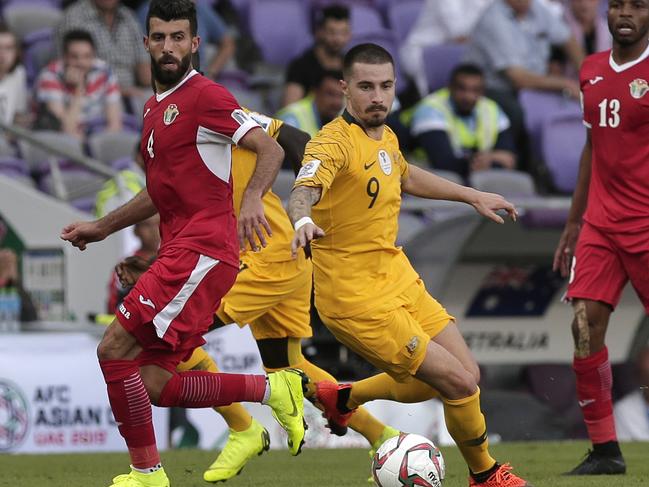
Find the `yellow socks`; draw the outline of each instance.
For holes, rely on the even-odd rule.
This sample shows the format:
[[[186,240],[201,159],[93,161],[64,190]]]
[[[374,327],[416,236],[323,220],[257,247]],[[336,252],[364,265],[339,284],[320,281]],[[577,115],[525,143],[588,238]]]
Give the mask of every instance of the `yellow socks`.
[[[453,400],[443,398],[446,425],[449,432],[455,441],[471,471],[476,474],[489,470],[496,462],[489,454],[485,419],[480,409],[480,393],[479,388],[474,395],[461,399]]]
[[[413,403],[425,401],[439,396],[437,391],[418,379],[412,378],[402,382],[398,382],[385,373],[381,373],[354,383],[351,392],[347,406],[351,409],[370,401],[378,399],[391,400],[403,403]]]

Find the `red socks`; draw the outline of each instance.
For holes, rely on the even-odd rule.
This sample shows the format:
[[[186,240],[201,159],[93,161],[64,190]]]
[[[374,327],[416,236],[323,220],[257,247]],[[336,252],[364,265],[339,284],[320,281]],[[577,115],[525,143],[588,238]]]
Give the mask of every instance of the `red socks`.
[[[120,432],[127,444],[133,467],[141,469],[148,469],[160,463],[160,457],[157,449],[152,420],[152,415],[150,399],[141,379],[137,362],[133,360],[107,360],[99,362],[107,385],[108,395],[112,410]]]
[[[589,436],[593,444],[605,443],[611,441],[617,441],[613,412],[611,389],[612,389],[612,374],[611,367],[608,357],[608,351],[605,346],[602,350],[585,358],[574,358],[573,366],[576,376],[578,401],[583,413]]]
[[[162,391],[158,402],[158,406],[169,407],[173,406],[195,408],[225,406],[237,402],[262,402],[266,392],[266,377],[262,375],[215,373],[203,371],[189,371],[176,374],[169,380]]]

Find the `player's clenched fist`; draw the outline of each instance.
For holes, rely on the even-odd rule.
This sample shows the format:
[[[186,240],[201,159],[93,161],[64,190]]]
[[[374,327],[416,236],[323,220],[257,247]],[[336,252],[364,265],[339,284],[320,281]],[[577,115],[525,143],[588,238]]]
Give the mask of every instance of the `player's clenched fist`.
[[[105,239],[107,235],[97,221],[91,222],[75,222],[64,227],[60,236],[63,240],[68,241],[75,247],[79,248],[81,251],[85,250],[88,243],[96,242]]]
[[[296,231],[291,245],[292,255],[293,259],[297,257],[298,249],[305,248],[308,243],[315,239],[323,237],[325,234],[324,230],[323,230],[312,222],[308,222],[301,225],[296,224]]]

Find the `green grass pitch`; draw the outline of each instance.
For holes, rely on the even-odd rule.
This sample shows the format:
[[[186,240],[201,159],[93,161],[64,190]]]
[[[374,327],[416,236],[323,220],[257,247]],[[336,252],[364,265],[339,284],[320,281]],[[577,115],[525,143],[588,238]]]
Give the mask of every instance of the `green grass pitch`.
[[[368,487],[369,458],[366,450],[310,450],[306,448],[299,457],[294,458],[284,451],[274,451],[252,460],[238,477],[222,485],[229,487],[257,486],[266,487]],[[565,442],[561,443],[506,443],[494,445],[491,450],[499,460],[512,462],[518,473],[524,476],[536,487],[570,487],[649,486],[649,443],[624,444],[623,448],[629,472],[624,476],[587,478],[560,477],[560,473],[574,466],[588,448],[587,442]],[[73,455],[0,455],[0,486],[15,487],[107,487],[112,477],[128,470],[128,460],[126,454],[77,454]],[[202,480],[203,468],[213,460],[214,453],[194,450],[174,450],[161,455],[173,487],[205,487],[209,485]],[[444,448],[443,453],[448,467],[444,487],[468,487],[465,466],[456,448]]]

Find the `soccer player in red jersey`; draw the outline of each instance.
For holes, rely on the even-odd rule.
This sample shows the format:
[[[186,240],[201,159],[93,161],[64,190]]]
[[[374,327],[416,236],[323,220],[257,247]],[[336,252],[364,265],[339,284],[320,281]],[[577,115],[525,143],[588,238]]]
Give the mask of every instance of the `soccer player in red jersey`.
[[[289,448],[294,455],[298,454],[304,438],[302,376],[295,371],[282,371],[263,376],[212,373],[204,371],[175,372],[177,364],[190,356],[194,348],[204,343],[202,336],[211,324],[220,299],[231,287],[238,271],[239,249],[246,239],[254,249],[265,245],[265,233],[271,233],[263,212],[262,196],[271,184],[283,159],[283,150],[240,107],[227,90],[199,74],[193,69],[191,59],[201,41],[196,34],[196,11],[192,0],[153,0],[148,14],[145,46],[151,55],[156,93],[145,105],[141,151],[145,162],[147,187],[122,207],[93,222],[77,222],[65,227],[61,236],[83,251],[89,242],[99,241],[118,230],[159,213],[161,244],[157,260],[141,277],[116,312],[117,318],[108,328],[98,347],[98,358],[106,383],[113,414],[128,447],[132,466],[131,473],[114,478],[112,487],[169,487],[169,481],[160,463],[152,424],[151,403],[161,406],[212,407],[243,401],[263,402],[271,407],[275,416],[287,431]],[[245,191],[239,214],[239,238],[233,209],[231,173],[232,143],[257,153],[256,169]]]
[[[649,312],[649,103],[649,0],[609,0],[608,22],[613,38],[612,50],[594,54],[584,61],[580,75],[584,120],[589,135],[581,157],[578,180],[566,226],[555,253],[553,267],[565,276],[570,275],[567,296],[573,303],[575,317],[572,326],[575,348],[573,367],[577,381],[577,393],[593,448],[584,460],[568,474],[577,475],[622,474],[627,470],[616,437],[611,396],[612,376],[605,336],[610,316],[627,281],[631,281],[645,308]]]

